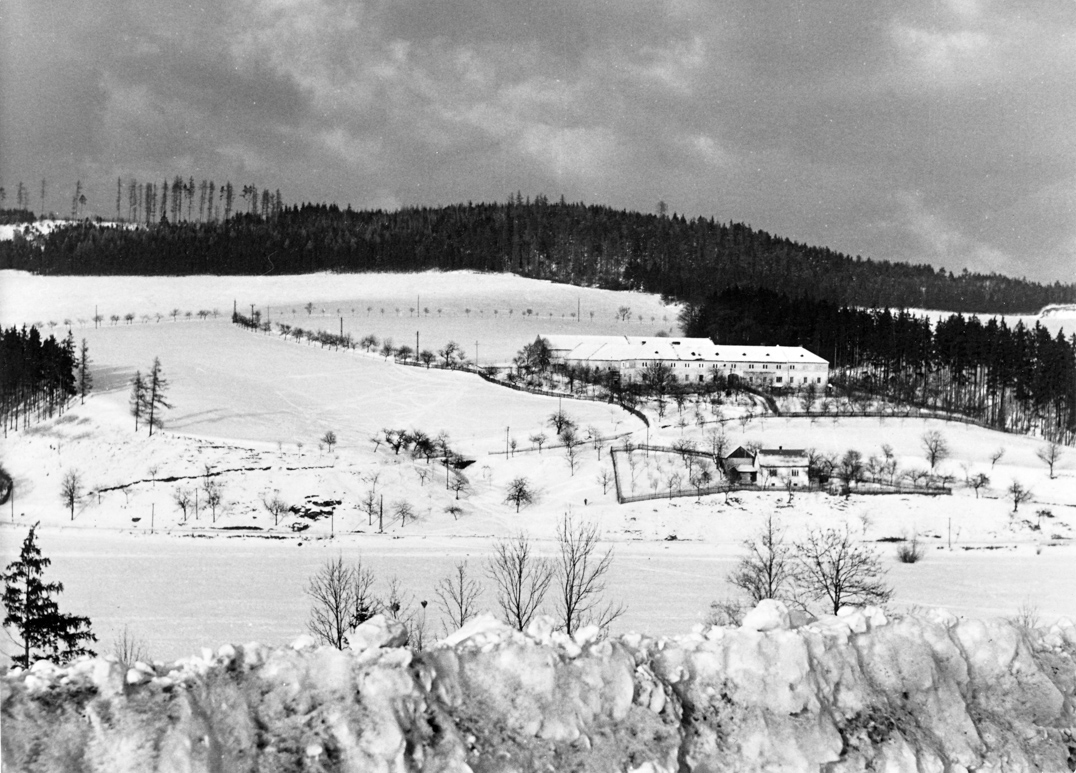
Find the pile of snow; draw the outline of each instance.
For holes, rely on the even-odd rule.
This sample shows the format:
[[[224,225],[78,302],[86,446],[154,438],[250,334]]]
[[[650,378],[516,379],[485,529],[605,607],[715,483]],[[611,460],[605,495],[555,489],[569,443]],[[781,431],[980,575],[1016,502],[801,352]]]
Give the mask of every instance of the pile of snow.
[[[619,770],[860,771],[1070,770],[1076,759],[1076,628],[1067,619],[1047,630],[1028,630],[1003,621],[960,620],[939,610],[893,620],[874,609],[855,610],[791,629],[787,610],[772,602],[752,612],[745,627],[701,629],[688,637],[654,639],[635,634],[601,641],[592,629],[569,638],[542,620],[521,634],[488,617],[477,619],[427,652],[402,648],[397,625],[378,617],[358,629],[349,651],[314,647],[308,637],[289,648],[226,647],[175,663],[122,665],[110,659],[85,659],[63,669],[41,662],[28,671],[11,671],[1,680],[4,769],[140,770]]]

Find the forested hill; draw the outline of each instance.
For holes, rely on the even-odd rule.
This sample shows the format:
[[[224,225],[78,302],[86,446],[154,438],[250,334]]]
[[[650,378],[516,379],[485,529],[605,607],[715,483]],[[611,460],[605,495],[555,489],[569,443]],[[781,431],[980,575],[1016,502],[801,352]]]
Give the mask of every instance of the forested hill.
[[[766,287],[794,296],[865,307],[917,307],[981,313],[1033,313],[1050,303],[1076,303],[1076,284],[1043,285],[993,274],[953,274],[927,266],[855,258],[824,248],[807,246],[737,223],[621,211],[605,207],[517,198],[507,203],[465,204],[436,208],[409,208],[394,212],[342,210],[335,206],[309,205],[282,208],[267,216],[237,215],[226,220],[162,222],[149,227],[120,227],[81,221],[55,230],[46,236],[0,243],[0,268],[16,268],[44,274],[158,275],[397,271],[469,269],[513,273],[583,285],[651,291],[680,300],[697,302],[728,287]]]

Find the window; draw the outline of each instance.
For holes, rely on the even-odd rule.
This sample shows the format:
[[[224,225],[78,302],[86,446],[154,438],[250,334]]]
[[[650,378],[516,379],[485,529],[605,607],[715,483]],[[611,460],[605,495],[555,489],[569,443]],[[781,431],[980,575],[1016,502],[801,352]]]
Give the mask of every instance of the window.
[[[799,470],[797,469],[792,469],[791,472],[791,476],[794,477],[798,477],[799,475]]]
[[[822,380],[821,377],[817,377],[816,382],[817,383],[821,383]]]
[[[782,365],[780,364],[778,364],[775,366],[777,370],[781,370],[782,369]]]
[[[775,378],[776,383],[782,383],[782,378],[783,377],[779,376]]]

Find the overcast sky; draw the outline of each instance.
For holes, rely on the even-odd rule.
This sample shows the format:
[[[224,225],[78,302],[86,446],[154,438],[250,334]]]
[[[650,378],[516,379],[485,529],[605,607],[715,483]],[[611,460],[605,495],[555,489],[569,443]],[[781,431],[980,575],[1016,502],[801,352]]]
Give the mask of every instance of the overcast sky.
[[[361,208],[507,199],[514,192],[653,212],[661,199],[676,213],[743,222],[779,235],[861,256],[1076,282],[1076,0],[907,0],[720,0],[716,2],[604,0],[401,0],[365,3],[328,0],[249,0],[197,3],[149,0],[4,0],[0,16],[0,177],[12,207],[18,180],[28,183],[37,209],[42,176],[48,180],[46,207],[68,212],[76,179],[82,178],[93,213],[114,213],[116,177],[160,180],[178,175],[281,189],[285,202],[332,201]]]

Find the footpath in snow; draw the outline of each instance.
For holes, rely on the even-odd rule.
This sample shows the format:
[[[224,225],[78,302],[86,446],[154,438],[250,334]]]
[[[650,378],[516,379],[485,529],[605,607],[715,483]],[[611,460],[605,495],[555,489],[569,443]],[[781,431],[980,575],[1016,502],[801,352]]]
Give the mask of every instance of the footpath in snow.
[[[630,635],[601,641],[592,627],[571,638],[539,619],[524,635],[482,616],[426,652],[405,648],[403,629],[377,616],[353,632],[350,651],[315,647],[305,636],[290,648],[228,647],[174,663],[121,665],[113,659],[85,659],[63,669],[44,662],[1,678],[4,770],[127,771],[172,770],[464,771],[468,770],[797,771],[1070,771],[1076,763],[1076,629],[1067,619],[1046,630],[1029,630],[1009,622],[959,619],[938,611],[892,619],[870,607],[793,628],[783,604],[763,601],[738,628],[712,628],[669,640]]]

